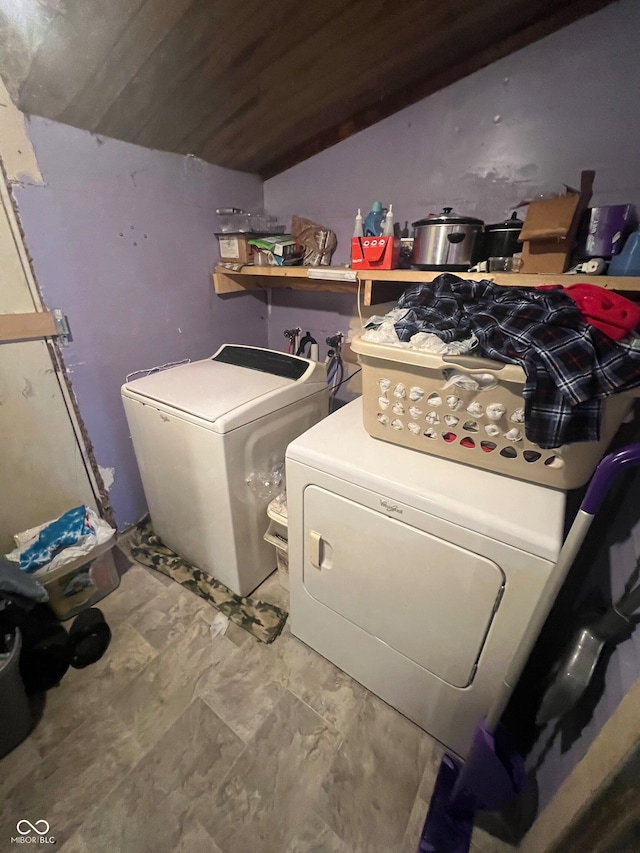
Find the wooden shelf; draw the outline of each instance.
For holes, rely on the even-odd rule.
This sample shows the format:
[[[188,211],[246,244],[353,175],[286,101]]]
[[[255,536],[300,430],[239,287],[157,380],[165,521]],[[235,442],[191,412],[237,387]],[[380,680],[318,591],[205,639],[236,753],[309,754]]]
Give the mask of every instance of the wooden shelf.
[[[356,294],[358,289],[358,281],[332,280],[309,278],[307,267],[265,267],[248,265],[237,271],[218,266],[213,276],[215,293],[222,294],[259,289],[284,288],[323,292],[332,292]],[[640,277],[616,277],[600,276],[499,273],[454,273],[463,279],[489,279],[502,286],[532,287],[537,285],[579,282],[592,284],[621,293],[631,298],[640,298]],[[433,281],[442,271],[397,270],[383,271],[362,270],[357,273],[364,305],[368,306],[396,300],[411,283]],[[336,271],[344,271],[345,267],[335,267]]]

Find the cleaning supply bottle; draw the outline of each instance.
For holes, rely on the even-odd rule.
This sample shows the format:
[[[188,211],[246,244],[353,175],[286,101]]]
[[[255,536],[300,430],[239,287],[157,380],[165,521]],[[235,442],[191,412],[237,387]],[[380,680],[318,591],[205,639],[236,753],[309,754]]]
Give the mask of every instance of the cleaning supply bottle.
[[[629,235],[620,253],[613,256],[610,262],[607,274],[613,276],[640,276],[640,228]]]
[[[361,209],[358,209],[357,214],[355,218],[355,223],[354,228],[353,237],[359,238],[364,236],[363,222],[363,218],[361,214]]]
[[[386,216],[384,220],[384,226],[382,232],[384,236],[394,236],[394,220],[393,207],[390,203]]]
[[[383,216],[382,205],[380,201],[374,201],[371,210],[364,219],[364,236],[381,236],[381,224]]]

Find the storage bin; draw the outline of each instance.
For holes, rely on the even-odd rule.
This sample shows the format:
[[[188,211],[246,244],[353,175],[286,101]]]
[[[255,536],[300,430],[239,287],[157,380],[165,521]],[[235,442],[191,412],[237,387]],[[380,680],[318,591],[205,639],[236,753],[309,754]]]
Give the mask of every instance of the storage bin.
[[[365,430],[375,438],[513,477],[561,489],[577,488],[587,482],[621,423],[632,408],[633,398],[630,394],[613,395],[603,402],[599,442],[576,443],[545,451],[524,436],[522,389],[525,383],[525,372],[518,366],[472,356],[440,356],[394,346],[367,342],[357,335],[351,343],[352,350],[359,354],[362,367],[363,415]],[[444,388],[452,373],[464,374],[490,385],[482,376],[491,377],[498,384],[484,390],[465,390],[454,385]],[[490,418],[487,413],[487,406],[503,408],[503,414]]]
[[[0,759],[6,755],[26,738],[32,728],[33,722],[31,710],[19,669],[19,662],[22,643],[20,630],[16,628],[12,640],[10,651],[0,662]]]
[[[275,546],[278,576],[278,581],[285,589],[289,590],[288,541],[288,519],[286,499],[286,495],[283,491],[271,501],[267,508],[267,514],[270,520],[269,526],[263,538]]]
[[[115,531],[113,536],[103,544],[95,547],[92,552],[56,569],[50,570],[45,566],[34,573],[34,577],[45,586],[49,594],[49,605],[60,621],[70,619],[83,610],[92,606],[118,587],[120,579],[111,551],[114,544]]]

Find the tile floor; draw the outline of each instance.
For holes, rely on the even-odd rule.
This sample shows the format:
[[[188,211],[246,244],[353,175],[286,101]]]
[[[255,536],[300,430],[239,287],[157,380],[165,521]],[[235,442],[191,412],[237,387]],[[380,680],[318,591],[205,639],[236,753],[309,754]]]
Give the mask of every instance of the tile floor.
[[[9,849],[18,819],[48,820],[59,853],[333,853],[414,853],[443,748],[421,730],[285,631],[271,646],[265,646],[231,623],[225,636],[211,637],[208,626],[217,611],[173,582],[136,564],[123,575],[120,588],[99,604],[114,633],[110,649],[99,663],[85,670],[70,670],[58,688],[49,691],[41,720],[27,740],[0,762],[0,850]],[[288,595],[272,575],[259,590],[260,597],[286,607]],[[476,830],[473,853],[500,853],[513,849]]]

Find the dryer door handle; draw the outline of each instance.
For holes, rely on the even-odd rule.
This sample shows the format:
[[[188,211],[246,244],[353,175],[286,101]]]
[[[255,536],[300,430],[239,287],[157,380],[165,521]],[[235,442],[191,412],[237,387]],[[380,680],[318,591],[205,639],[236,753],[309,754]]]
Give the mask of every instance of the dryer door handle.
[[[309,558],[311,563],[315,568],[320,569],[321,567],[322,553],[322,535],[318,532],[314,530],[309,530]]]

